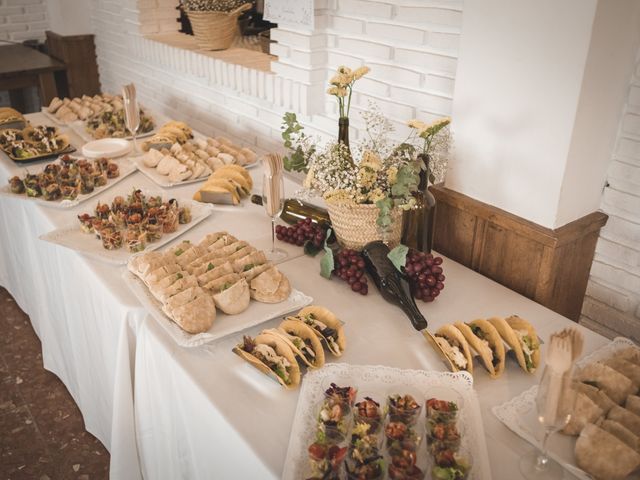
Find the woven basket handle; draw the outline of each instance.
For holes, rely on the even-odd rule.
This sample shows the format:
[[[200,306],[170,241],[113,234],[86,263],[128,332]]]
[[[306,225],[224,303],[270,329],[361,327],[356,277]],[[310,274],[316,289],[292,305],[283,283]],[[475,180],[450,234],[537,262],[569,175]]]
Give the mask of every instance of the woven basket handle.
[[[228,16],[238,16],[244,12],[252,8],[252,4],[250,3],[246,3],[233,10],[228,13]]]

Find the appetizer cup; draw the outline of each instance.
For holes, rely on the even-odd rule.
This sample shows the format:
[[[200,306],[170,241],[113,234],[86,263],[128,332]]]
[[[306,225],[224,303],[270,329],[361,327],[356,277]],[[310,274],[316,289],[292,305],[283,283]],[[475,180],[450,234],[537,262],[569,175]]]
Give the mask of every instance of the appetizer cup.
[[[385,466],[383,458],[378,459],[367,463],[362,463],[356,464],[349,461],[345,463],[346,477],[349,480],[376,480],[384,478]]]
[[[446,450],[440,451],[430,458],[428,468],[431,473],[431,478],[436,480],[445,479],[465,480],[469,477],[472,470],[473,458],[469,451],[466,448],[456,453]]]
[[[430,388],[426,396],[425,407],[425,413],[428,422],[435,423],[452,423],[458,420],[459,413],[462,409],[464,405],[464,401],[461,395],[455,389],[444,387],[434,387]]]
[[[401,422],[409,425],[413,425],[418,421],[422,408],[422,399],[423,397],[419,391],[405,387],[400,390],[396,389],[393,392],[389,392],[387,396],[387,408],[390,421],[395,422]]]
[[[351,379],[343,379],[325,378],[322,384],[324,403],[329,406],[340,405],[345,415],[349,415],[354,404],[357,393],[357,387]]]
[[[417,426],[411,426],[401,422],[397,422],[387,421],[384,428],[385,438],[385,448],[390,456],[396,455],[404,451],[417,452],[420,446],[423,437],[422,433]]]
[[[370,425],[368,433],[378,433],[381,429],[384,417],[383,410],[378,402],[373,398],[369,396],[361,396],[354,406],[353,414],[354,418],[354,425],[359,424],[366,424]]]

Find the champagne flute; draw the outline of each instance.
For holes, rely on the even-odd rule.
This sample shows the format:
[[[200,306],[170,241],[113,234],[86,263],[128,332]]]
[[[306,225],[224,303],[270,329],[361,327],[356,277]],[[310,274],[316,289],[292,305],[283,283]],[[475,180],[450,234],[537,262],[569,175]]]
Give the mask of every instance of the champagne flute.
[[[138,156],[142,153],[138,150],[137,141],[137,133],[140,126],[140,114],[136,99],[136,92],[135,87],[132,83],[123,87],[123,99],[124,105],[125,127],[131,132],[133,143],[133,151],[130,156]]]
[[[284,182],[281,174],[272,175],[266,172],[263,176],[262,197],[262,202],[267,214],[271,219],[271,231],[272,241],[271,250],[266,255],[269,261],[277,263],[288,257],[287,253],[283,249],[276,248],[275,241],[275,224],[276,220],[282,212],[284,205]]]
[[[544,429],[544,434],[540,449],[531,452],[520,459],[520,470],[524,477],[531,480],[541,479],[554,480],[563,478],[563,466],[547,456],[548,442],[551,435],[564,427],[569,423],[575,406],[576,392],[572,387],[572,355],[570,342],[562,338],[552,337],[548,353],[547,364],[543,372],[538,388],[536,397],[537,419]]]

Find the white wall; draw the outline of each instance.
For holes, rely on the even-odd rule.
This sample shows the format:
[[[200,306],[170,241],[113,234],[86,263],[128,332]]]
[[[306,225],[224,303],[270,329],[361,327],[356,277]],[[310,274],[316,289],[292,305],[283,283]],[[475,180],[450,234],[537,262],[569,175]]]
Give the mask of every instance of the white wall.
[[[145,14],[160,6],[166,8],[176,4],[168,0],[92,0],[92,16],[102,85],[105,91],[119,91],[122,85],[134,81],[137,85],[141,100],[151,108],[175,118],[187,120],[204,133],[222,133],[263,150],[283,149],[280,135],[281,116],[286,111],[296,111],[311,133],[324,136],[337,134],[337,115],[334,98],[324,93],[333,69],[342,64],[353,67],[368,63],[372,69],[371,75],[357,84],[357,93],[352,104],[352,139],[357,140],[360,130],[358,111],[366,108],[369,98],[378,101],[384,111],[391,116],[400,131],[404,122],[414,117],[428,120],[451,113],[458,44],[462,19],[462,0],[445,0],[427,3],[411,2],[396,3],[368,0],[316,0],[316,32],[312,33],[280,28],[272,34],[279,43],[274,51],[280,60],[273,63],[273,73],[260,72],[144,38],[142,34],[157,34],[176,28],[176,23],[170,19],[149,23],[153,16]]]
[[[554,227],[561,186],[588,52],[589,40],[597,4],[597,0],[568,0],[560,2],[553,0],[466,0],[454,100],[452,128],[456,147],[455,158],[450,161],[446,183],[448,187],[547,227]]]
[[[19,42],[26,40],[44,40],[45,36],[44,32],[49,28],[49,23],[47,15],[47,11],[46,0],[0,0],[0,40],[7,40]]]
[[[560,195],[555,226],[561,226],[594,211],[599,208],[607,171],[616,139],[620,117],[628,90],[629,80],[635,68],[634,59],[640,40],[640,3],[636,0],[619,0],[615,1],[599,1],[597,10],[574,128]]]
[[[47,7],[50,25],[50,30],[61,35],[75,35],[88,34],[92,33],[90,11],[91,2],[85,0],[47,0]]]
[[[626,90],[627,94],[616,142],[607,173],[607,186],[601,199],[601,209],[609,215],[608,223],[602,230],[597,246],[580,323],[607,336],[624,335],[640,341],[640,53],[639,49],[630,84]]]

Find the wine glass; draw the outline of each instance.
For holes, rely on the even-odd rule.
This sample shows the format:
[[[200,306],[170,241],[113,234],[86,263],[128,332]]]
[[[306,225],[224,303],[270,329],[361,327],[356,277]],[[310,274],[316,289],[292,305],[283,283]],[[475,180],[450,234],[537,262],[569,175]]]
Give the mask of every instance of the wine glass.
[[[576,398],[576,392],[572,387],[572,373],[571,369],[563,373],[547,365],[543,372],[536,396],[537,419],[544,429],[544,434],[540,449],[537,449],[522,457],[520,461],[520,470],[524,477],[531,480],[541,479],[548,480],[563,479],[563,467],[556,461],[548,457],[547,453],[548,441],[550,436],[567,425],[574,409]]]
[[[137,141],[137,133],[140,126],[140,112],[136,100],[135,87],[132,85],[128,85],[123,88],[124,115],[126,128],[131,132],[133,143],[133,150],[130,156],[138,156],[142,153],[138,150]]]
[[[277,175],[276,178],[266,172],[263,176],[262,197],[262,202],[267,214],[271,219],[271,227],[272,241],[271,250],[265,254],[268,260],[275,263],[282,261],[289,255],[283,250],[275,247],[275,224],[276,220],[282,212],[284,205],[284,184],[282,175]]]

